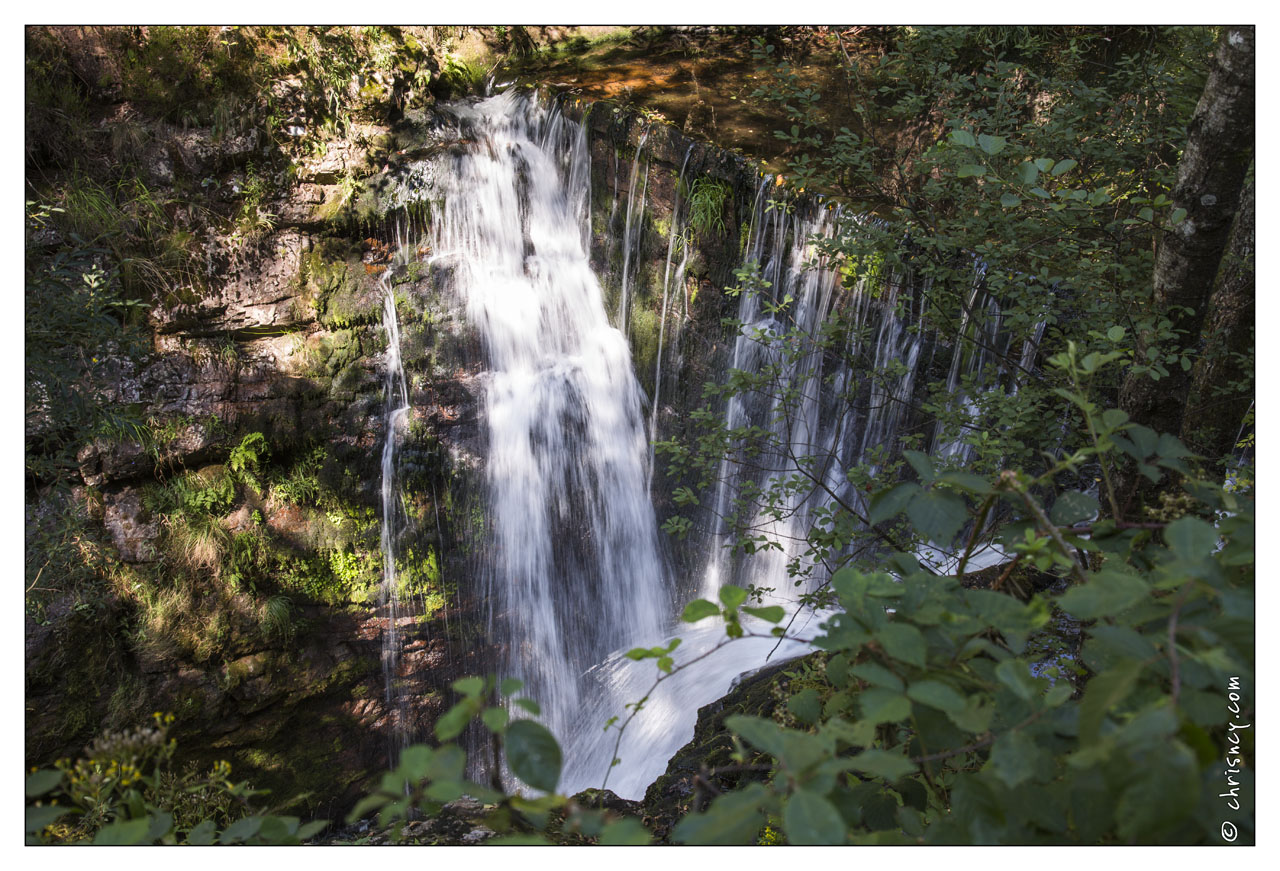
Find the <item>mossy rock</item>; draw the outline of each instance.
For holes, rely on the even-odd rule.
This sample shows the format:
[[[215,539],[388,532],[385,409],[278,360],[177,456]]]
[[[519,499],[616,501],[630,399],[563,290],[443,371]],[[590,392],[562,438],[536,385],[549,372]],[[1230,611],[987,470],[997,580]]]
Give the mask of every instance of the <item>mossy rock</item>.
[[[346,329],[358,325],[379,323],[382,315],[382,297],[376,276],[367,272],[361,260],[360,244],[336,239],[322,239],[304,256],[303,273],[308,297],[313,300],[319,322],[328,329]]]
[[[317,349],[317,353],[330,377],[335,377],[349,366],[357,362],[361,355],[361,346],[355,331],[350,329],[340,329],[322,338]]]

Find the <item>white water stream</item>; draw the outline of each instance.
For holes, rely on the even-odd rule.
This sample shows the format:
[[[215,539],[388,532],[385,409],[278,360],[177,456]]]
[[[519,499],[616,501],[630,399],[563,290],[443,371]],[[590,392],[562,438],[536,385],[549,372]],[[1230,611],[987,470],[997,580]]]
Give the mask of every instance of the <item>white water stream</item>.
[[[502,645],[501,673],[524,680],[527,694],[541,704],[547,724],[560,736],[587,706],[601,710],[618,700],[584,696],[583,674],[617,647],[656,642],[672,609],[647,487],[648,451],[641,394],[623,335],[609,323],[599,282],[589,266],[582,231],[589,180],[579,167],[586,153],[584,130],[525,98],[508,94],[454,110],[460,138],[473,144],[457,152],[439,182],[444,204],[435,224],[434,250],[461,252],[452,273],[452,288],[465,303],[468,323],[481,335],[485,359],[483,416],[487,426],[486,501],[483,584],[490,638]]]

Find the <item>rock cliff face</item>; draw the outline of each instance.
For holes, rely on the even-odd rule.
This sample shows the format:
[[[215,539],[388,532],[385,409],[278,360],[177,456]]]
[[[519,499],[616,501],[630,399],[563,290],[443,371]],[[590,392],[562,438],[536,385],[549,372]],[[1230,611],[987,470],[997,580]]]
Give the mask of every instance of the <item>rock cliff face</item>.
[[[436,292],[427,250],[413,248],[422,211],[404,207],[397,192],[422,167],[418,159],[438,149],[426,111],[393,125],[362,124],[320,156],[300,159],[292,176],[268,185],[262,208],[274,217],[242,239],[211,232],[201,245],[202,275],[149,310],[150,354],[115,360],[110,402],[138,409],[153,422],[154,439],[98,438],[80,449],[77,498],[106,549],[111,589],[86,610],[78,600],[57,603],[27,617],[27,755],[32,765],[75,752],[105,723],[125,723],[159,709],[176,713],[179,744],[195,762],[229,757],[245,777],[283,797],[310,791],[299,810],[336,815],[379,775],[396,734],[422,737],[452,697],[447,684],[459,674],[483,672],[487,658],[468,577],[470,531],[485,522],[473,483],[484,454],[477,404],[477,344],[455,307]],[[742,160],[613,107],[565,105],[565,112],[590,126],[592,157],[592,257],[617,313],[627,272],[629,336],[638,376],[652,398],[661,335],[663,366],[657,437],[675,432],[727,347],[720,318],[731,313],[720,290],[731,281],[756,172]],[[378,603],[379,453],[385,437],[382,399],[386,341],[380,313],[388,289],[396,300],[412,410],[399,459],[410,531],[401,546],[408,609],[398,628],[403,647],[395,693],[406,705],[390,704],[380,662],[388,620]],[[244,186],[257,143],[153,124],[145,171],[155,185]],[[672,226],[672,210],[699,177],[725,182],[716,225],[705,232]],[[206,554],[179,507],[194,500],[212,517]],[[677,288],[668,278],[666,324],[660,319],[671,250],[686,260]],[[164,609],[180,601],[203,627],[178,626]],[[638,149],[643,188],[629,185]],[[688,253],[669,244],[672,231],[681,232]],[[30,502],[29,521],[45,510]]]

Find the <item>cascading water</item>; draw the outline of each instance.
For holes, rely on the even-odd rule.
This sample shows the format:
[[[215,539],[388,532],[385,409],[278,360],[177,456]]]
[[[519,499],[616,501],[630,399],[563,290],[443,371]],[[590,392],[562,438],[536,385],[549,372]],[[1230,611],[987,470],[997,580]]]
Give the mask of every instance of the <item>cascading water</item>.
[[[700,592],[710,599],[724,583],[773,589],[780,604],[794,598],[785,591],[796,568],[811,588],[829,575],[829,564],[806,556],[806,535],[820,512],[839,501],[858,508],[863,498],[848,482],[844,471],[867,458],[872,447],[891,444],[916,377],[923,338],[896,312],[902,287],[896,279],[877,284],[864,277],[847,289],[840,272],[818,256],[812,240],[831,236],[847,218],[841,211],[812,204],[803,208],[770,208],[768,193],[772,180],[766,176],[756,196],[747,263],[756,267],[757,276],[741,294],[738,319],[742,326],[734,346],[730,367],[768,379],[763,388],[733,395],[726,408],[725,421],[731,431],[753,426],[766,434],[753,445],[750,463],[743,463],[745,444],[722,462],[714,504],[712,545]],[[853,320],[847,344],[834,355],[823,353],[822,327],[837,306],[843,306]],[[745,531],[779,542],[781,549],[769,548],[731,564],[727,545]],[[870,358],[878,371],[892,359],[901,363],[893,377],[871,379],[855,368],[855,361]],[[762,499],[773,503],[766,511],[759,507]]]
[[[660,402],[662,374],[663,348],[667,315],[669,291],[672,284],[671,268],[677,239],[681,239],[682,260],[676,271],[675,286],[682,286],[684,271],[688,261],[688,242],[682,238],[680,220],[680,192],[684,182],[684,176],[693,147],[692,143],[686,150],[675,190],[669,233],[668,247],[664,272],[662,301],[659,317],[659,333],[654,376],[654,394],[651,411],[650,434],[651,444],[657,441],[657,421]]]
[[[484,507],[477,578],[500,674],[521,678],[567,751],[561,791],[607,784],[621,795],[637,798],[691,735],[698,707],[722,695],[743,671],[809,650],[805,642],[750,638],[713,652],[724,633],[717,620],[680,628],[676,664],[700,660],[650,693],[656,674],[651,662],[631,662],[621,651],[675,634],[678,606],[659,543],[649,487],[652,470],[648,442],[657,435],[656,403],[648,422],[625,333],[634,241],[647,183],[637,192],[644,135],[632,165],[623,236],[623,275],[617,328],[609,324],[600,283],[588,264],[590,167],[584,128],[528,97],[511,93],[451,109],[454,141],[433,182],[438,208],[430,239],[438,282],[460,302],[483,350]],[[845,471],[876,456],[873,449],[892,445],[924,362],[923,306],[899,276],[848,281],[810,243],[858,219],[813,204],[771,209],[767,177],[756,196],[746,260],[758,269],[754,292],[742,293],[731,367],[769,378],[766,386],[734,396],[724,413],[730,429],[752,426],[765,435],[763,449],[743,464],[726,460],[715,497],[716,524],[700,594],[713,600],[724,583],[774,589],[776,602],[791,603],[788,586],[798,570],[811,588],[825,578],[842,553],[809,554],[805,535],[836,502],[865,511],[865,494],[850,485]],[[384,550],[389,554],[395,537],[394,434],[407,412],[397,352],[389,351],[384,489]],[[745,530],[781,541],[783,548],[733,558],[727,546]],[[601,728],[611,717],[626,718],[625,704],[647,697],[643,712],[622,735]],[[679,210],[676,202],[663,284],[662,321],[667,316]],[[825,323],[838,308],[853,327],[835,346],[825,340]],[[799,637],[812,637],[823,614],[806,613],[790,627]],[[389,341],[397,335],[393,302],[386,311]],[[395,593],[394,559],[389,557],[385,590]],[[662,385],[661,350],[655,368],[655,398]],[[686,250],[673,282],[682,289]],[[773,510],[760,509],[760,495],[773,496]]]
[[[482,342],[485,361],[483,412],[487,427],[485,534],[481,572],[490,636],[501,645],[501,673],[522,679],[555,734],[564,735],[585,704],[600,709],[615,700],[584,697],[583,673],[615,648],[659,638],[672,607],[647,488],[648,460],[642,397],[622,334],[608,323],[601,288],[588,263],[581,226],[590,182],[582,168],[586,153],[585,131],[527,98],[511,93],[452,110],[460,142],[438,184],[444,203],[435,223],[433,249],[457,253],[447,280]]]
[[[628,333],[629,297],[632,258],[636,237],[632,229],[642,223],[644,212],[644,203],[648,185],[648,164],[645,163],[644,182],[640,192],[638,210],[636,206],[636,185],[642,161],[643,150],[648,138],[649,130],[645,129],[636,147],[632,163],[623,238],[623,265],[618,324],[624,336]]]
[[[396,475],[396,452],[410,408],[405,374],[401,358],[400,332],[394,296],[390,280],[391,270],[386,270],[381,282],[384,295],[383,323],[387,344],[384,384],[384,414],[385,436],[381,459],[381,530],[380,543],[383,566],[383,579],[380,591],[380,605],[388,625],[383,633],[381,655],[385,689],[385,700],[393,720],[392,765],[399,751],[408,745],[409,734],[404,700],[397,687],[401,646],[399,628],[401,610],[396,563],[396,541],[405,524]]]

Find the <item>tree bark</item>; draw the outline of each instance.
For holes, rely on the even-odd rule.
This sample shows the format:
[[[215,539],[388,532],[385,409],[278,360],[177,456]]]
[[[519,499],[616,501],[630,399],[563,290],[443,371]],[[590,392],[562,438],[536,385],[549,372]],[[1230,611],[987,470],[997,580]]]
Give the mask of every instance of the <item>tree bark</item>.
[[[1253,27],[1224,28],[1202,96],[1188,126],[1188,135],[1172,197],[1174,209],[1186,209],[1186,218],[1166,235],[1157,254],[1153,278],[1153,320],[1167,319],[1179,336],[1180,348],[1161,348],[1162,355],[1175,349],[1195,358],[1202,344],[1202,331],[1215,281],[1240,200],[1241,189],[1253,155],[1255,92]],[[1165,376],[1156,381],[1147,373],[1129,373],[1121,388],[1120,404],[1133,420],[1160,433],[1181,433],[1191,382],[1190,374],[1175,362]],[[1146,362],[1148,349],[1155,347],[1155,338],[1150,330],[1137,335],[1138,362]],[[1137,481],[1133,469],[1122,472],[1119,491],[1127,503]]]
[[[1240,390],[1240,385],[1252,385],[1252,364],[1254,348],[1255,300],[1254,256],[1255,252],[1254,184],[1250,181],[1245,187],[1209,308],[1205,333],[1205,348],[1192,373],[1189,397],[1182,425],[1181,439],[1192,450],[1212,460],[1223,471],[1225,461],[1232,453],[1240,436],[1241,424],[1253,401],[1252,390]]]

